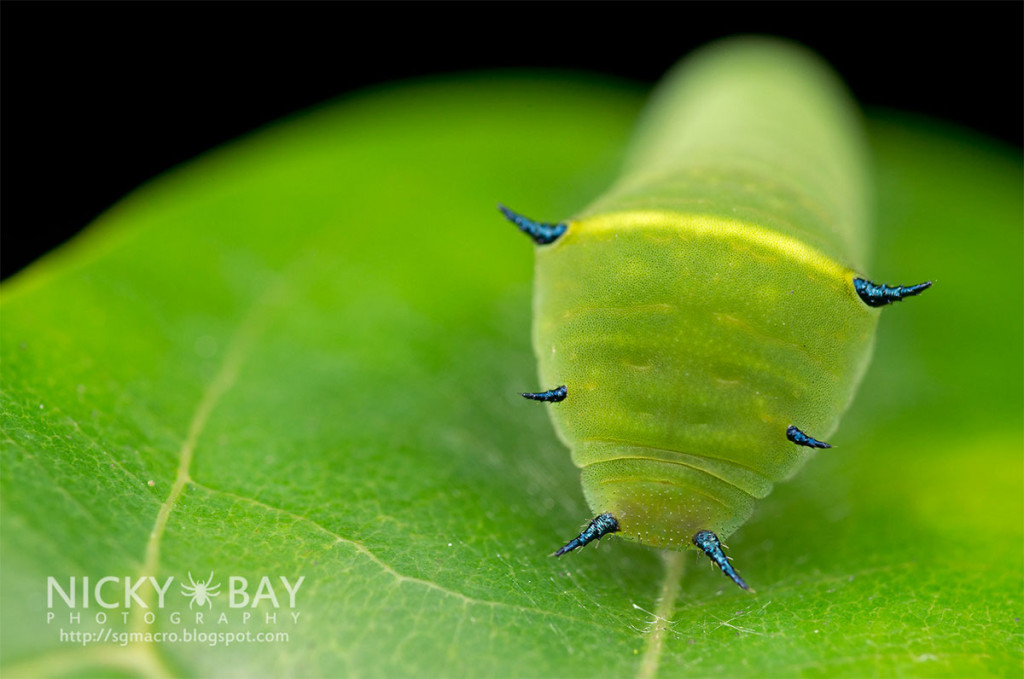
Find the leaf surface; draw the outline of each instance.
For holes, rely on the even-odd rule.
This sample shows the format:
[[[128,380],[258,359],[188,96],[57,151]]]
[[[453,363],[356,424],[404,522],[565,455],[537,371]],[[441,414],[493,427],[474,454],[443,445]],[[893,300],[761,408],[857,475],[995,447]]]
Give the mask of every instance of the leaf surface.
[[[79,238],[6,284],[2,292],[2,664],[5,676],[121,675],[248,676],[943,676],[1020,674],[1024,555],[1021,351],[1021,165],[1019,155],[962,132],[892,115],[875,116],[871,129],[879,183],[875,278],[892,284],[936,280],[928,295],[885,310],[870,373],[833,443],[792,482],[779,486],[728,546],[756,595],[740,592],[694,554],[685,555],[685,576],[667,579],[659,553],[613,540],[556,561],[546,556],[590,517],[574,469],[539,404],[522,401],[517,392],[538,388],[529,343],[531,245],[493,209],[499,200],[538,218],[555,219],[579,209],[610,180],[642,98],[620,85],[564,77],[476,77],[388,88],[301,114],[189,163],[125,198]],[[80,624],[58,599],[47,622],[47,578],[175,577],[152,626],[140,607],[82,608]],[[102,633],[112,631],[289,632],[287,643],[62,643],[60,629]],[[251,597],[261,577],[304,579],[295,602],[231,608],[228,576],[247,577]],[[190,576],[222,584],[200,624],[180,587]]]

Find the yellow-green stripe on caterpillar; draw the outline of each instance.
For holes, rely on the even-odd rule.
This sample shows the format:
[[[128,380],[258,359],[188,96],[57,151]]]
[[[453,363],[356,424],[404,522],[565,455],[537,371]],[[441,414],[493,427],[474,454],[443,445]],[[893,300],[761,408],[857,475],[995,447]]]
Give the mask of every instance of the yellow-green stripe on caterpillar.
[[[741,526],[776,483],[795,474],[816,448],[825,448],[869,363],[879,307],[921,292],[931,284],[884,287],[860,275],[868,263],[870,206],[864,144],[857,108],[830,69],[801,48],[777,41],[747,38],[711,45],[688,58],[661,84],[637,131],[623,175],[605,194],[574,218],[558,223],[536,222],[499,205],[505,215],[536,242],[533,342],[543,391],[523,396],[548,403],[557,432],[581,470],[584,494],[596,516],[578,536],[554,553],[560,556],[609,533],[664,549],[702,549],[738,586],[748,588],[722,552],[721,541]]]

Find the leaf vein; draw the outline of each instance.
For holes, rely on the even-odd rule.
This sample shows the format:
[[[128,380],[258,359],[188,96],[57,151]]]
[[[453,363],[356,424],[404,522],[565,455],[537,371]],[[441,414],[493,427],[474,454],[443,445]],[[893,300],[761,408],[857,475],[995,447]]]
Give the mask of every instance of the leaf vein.
[[[685,568],[684,556],[682,552],[674,551],[667,551],[662,554],[665,566],[665,573],[657,606],[648,634],[647,643],[637,675],[637,679],[651,679],[656,675],[663,652],[666,633],[672,623],[669,619],[674,610]]]
[[[166,500],[161,504],[147,542],[143,564],[136,579],[155,576],[159,567],[162,539],[170,516],[187,485],[192,482],[190,471],[196,444],[206,425],[212,412],[223,396],[235,383],[242,365],[256,339],[262,332],[269,321],[268,312],[277,306],[273,303],[279,299],[284,290],[285,279],[282,275],[262,296],[253,306],[231,338],[217,372],[203,393],[190,421],[187,434],[179,450],[179,461],[174,480]],[[145,624],[141,615],[134,618],[133,630],[141,630]],[[144,596],[151,599],[154,594],[153,588],[149,586]]]

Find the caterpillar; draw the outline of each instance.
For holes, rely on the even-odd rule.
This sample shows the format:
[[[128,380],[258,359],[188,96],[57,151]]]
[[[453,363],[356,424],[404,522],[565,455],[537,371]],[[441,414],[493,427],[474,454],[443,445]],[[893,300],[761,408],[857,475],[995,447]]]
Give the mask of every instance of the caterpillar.
[[[863,275],[869,249],[869,175],[858,111],[838,77],[816,56],[796,45],[764,38],[737,38],[700,49],[678,65],[656,90],[636,132],[621,175],[606,193],[570,220],[539,222],[499,205],[501,212],[536,244],[532,339],[542,386],[562,385],[522,396],[547,404],[557,433],[580,470],[584,494],[596,517],[553,555],[562,556],[610,533],[661,549],[699,549],[739,587],[749,589],[723,552],[722,543],[750,517],[757,501],[802,467],[814,450],[826,448],[869,363],[880,308],[923,292],[932,282],[906,286],[878,285]]]

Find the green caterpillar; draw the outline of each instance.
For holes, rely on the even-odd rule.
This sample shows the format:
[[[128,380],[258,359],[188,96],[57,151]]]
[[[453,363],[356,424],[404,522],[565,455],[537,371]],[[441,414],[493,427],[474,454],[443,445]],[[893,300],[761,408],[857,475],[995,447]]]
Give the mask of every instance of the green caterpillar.
[[[815,56],[786,43],[748,37],[704,48],[683,62],[659,88],[639,128],[622,175],[609,191],[574,218],[560,223],[539,223],[499,206],[505,215],[536,242],[533,343],[543,385],[564,385],[524,397],[554,403],[550,411],[559,437],[571,450],[589,505],[599,516],[554,555],[559,556],[612,532],[661,549],[701,548],[739,587],[748,588],[723,553],[720,542],[740,527],[776,482],[791,478],[835,430],[869,363],[879,307],[922,292],[931,282],[910,286],[880,286],[863,277],[870,237],[867,163],[858,111],[839,81]]]

